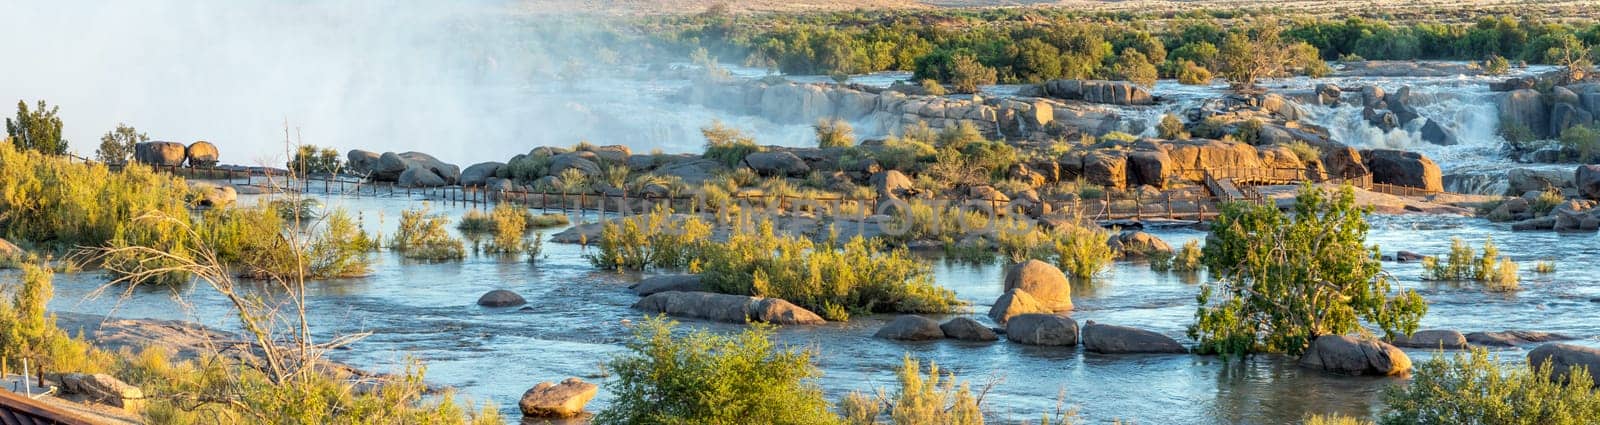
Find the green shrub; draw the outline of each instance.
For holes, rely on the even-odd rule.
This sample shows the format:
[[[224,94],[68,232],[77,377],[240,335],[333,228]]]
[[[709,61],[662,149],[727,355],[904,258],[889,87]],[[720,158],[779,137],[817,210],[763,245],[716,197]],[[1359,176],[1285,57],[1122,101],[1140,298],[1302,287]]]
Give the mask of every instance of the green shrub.
[[[1536,140],[1538,137],[1529,127],[1510,117],[1502,117],[1500,123],[1498,132],[1501,137],[1512,144],[1520,144]]]
[[[710,126],[700,129],[707,142],[703,157],[721,162],[729,167],[738,168],[748,154],[764,151],[762,147],[756,144],[753,138],[745,135],[737,129],[725,126],[720,122],[713,122]]]
[[[926,94],[934,96],[945,96],[950,92],[936,80],[932,79],[922,79],[919,84],[920,84]]]
[[[1600,160],[1600,133],[1584,125],[1577,125],[1563,130],[1558,139],[1561,146],[1573,152],[1577,161],[1588,162]]]
[[[512,160],[505,166],[496,171],[498,177],[516,180],[523,182],[531,182],[547,175],[554,159],[543,150],[537,150],[527,155]]]
[[[0,373],[20,372],[23,361],[27,360],[31,372],[37,375],[60,372],[105,373],[112,365],[111,357],[70,336],[55,325],[55,317],[47,313],[47,304],[53,296],[52,272],[48,267],[31,264],[22,264],[19,282],[9,283],[11,298],[0,304]]]
[[[490,217],[493,223],[493,235],[492,242],[486,247],[486,251],[492,253],[515,254],[520,253],[525,247],[524,238],[527,227],[528,210],[508,203],[502,203],[495,207]]]
[[[96,160],[108,164],[124,164],[130,161],[134,153],[135,144],[148,141],[149,137],[143,133],[139,133],[134,127],[119,123],[115,130],[106,133],[101,139],[101,143],[97,149],[95,155]]]
[[[1125,132],[1117,131],[1112,131],[1099,137],[1099,142],[1131,143],[1138,140],[1138,136],[1133,135]]]
[[[438,261],[460,259],[465,256],[465,249],[462,240],[451,237],[446,229],[449,218],[429,212],[428,207],[425,203],[421,208],[402,210],[399,226],[390,246],[407,258]]]
[[[1158,126],[1158,137],[1169,140],[1177,140],[1189,138],[1189,134],[1185,130],[1183,122],[1175,114],[1169,113],[1163,116]]]
[[[701,255],[711,234],[711,226],[696,216],[675,216],[666,208],[659,207],[648,214],[631,216],[609,221],[603,224],[597,252],[587,257],[595,267],[607,270],[644,270],[648,268],[681,269],[690,267]]]
[[[737,335],[721,336],[701,329],[680,336],[672,335],[677,323],[654,316],[635,326],[633,339],[626,343],[627,353],[608,361],[607,368],[614,376],[605,386],[615,399],[592,420],[596,425],[647,424],[745,424],[756,418],[766,424],[835,424],[839,422],[819,388],[811,381],[820,375],[807,351],[779,348],[771,341],[772,327],[755,324]]]
[[[819,121],[813,126],[818,139],[818,145],[822,148],[836,147],[845,148],[855,146],[855,137],[852,128],[848,122],[839,119],[829,120],[824,119]]]
[[[1264,125],[1262,121],[1253,118],[1239,124],[1235,130],[1234,135],[1238,141],[1248,144],[1255,145],[1260,142],[1260,133]]]
[[[1541,260],[1536,263],[1534,271],[1540,274],[1545,274],[1554,273],[1556,270],[1556,265],[1554,261],[1546,260]]]
[[[830,320],[843,321],[852,313],[945,313],[954,311],[960,304],[953,292],[933,284],[929,267],[902,249],[882,253],[866,240],[856,237],[836,248],[832,240],[819,245],[803,237],[775,235],[772,222],[763,219],[754,229],[736,228],[726,243],[704,245],[702,282],[716,292],[781,298],[815,312]]]
[[[115,240],[133,244],[157,246],[177,256],[187,256],[188,234],[180,229],[189,222],[190,215],[185,202],[189,189],[182,179],[159,173],[139,164],[131,164],[119,172],[112,172],[103,165],[86,165],[5,144],[0,149],[0,227],[5,239],[27,243],[46,250],[64,250],[87,246],[103,246]],[[151,216],[145,220],[135,220],[145,216]]]
[[[1117,78],[1146,87],[1153,87],[1158,77],[1157,69],[1145,55],[1137,50],[1130,48],[1122,50],[1113,67],[1113,73]]]
[[[982,425],[984,421],[978,398],[971,390],[966,382],[958,381],[953,373],[941,375],[937,364],[930,362],[925,374],[916,360],[907,355],[897,373],[899,388],[892,396],[892,403],[882,403],[870,396],[859,392],[851,392],[840,404],[840,410],[845,413],[846,423],[852,425],[874,425],[882,423],[877,418],[883,413],[888,413],[893,424],[900,425],[932,424],[955,425]]]
[[[1274,206],[1245,203],[1226,203],[1212,226],[1212,236],[1203,249],[1203,260],[1216,284],[1201,286],[1195,323],[1189,327],[1188,334],[1200,343],[1196,350],[1203,353],[1242,354],[1254,352],[1283,352],[1298,355],[1319,335],[1345,335],[1363,328],[1362,319],[1393,336],[1413,332],[1427,307],[1425,301],[1413,291],[1404,290],[1390,296],[1392,282],[1382,272],[1375,247],[1363,246],[1369,228],[1364,216],[1369,209],[1357,206],[1353,189],[1347,185],[1334,194],[1308,185],[1301,189],[1291,216]]]
[[[1422,424],[1587,424],[1600,417],[1600,397],[1593,389],[1590,374],[1569,371],[1570,382],[1564,384],[1525,366],[1507,366],[1484,348],[1473,348],[1467,353],[1459,353],[1452,356],[1436,355],[1417,365],[1408,384],[1391,386],[1384,391],[1383,400],[1385,405],[1381,423],[1399,425]]]
[[[1288,143],[1282,144],[1295,154],[1298,159],[1304,163],[1310,163],[1316,161],[1320,161],[1321,157],[1321,149],[1303,141],[1296,140]]]
[[[308,277],[319,278],[353,277],[367,275],[370,270],[366,255],[376,249],[377,242],[365,233],[346,211],[338,209],[325,216],[314,232],[309,245]]]
[[[1506,58],[1496,54],[1492,54],[1489,58],[1484,61],[1484,72],[1488,75],[1504,75],[1508,73],[1510,68],[1510,62]]]
[[[566,215],[557,213],[543,213],[545,214],[533,215],[526,220],[528,228],[546,228],[570,225],[569,219]]]
[[[1481,256],[1474,257],[1474,251],[1459,238],[1453,238],[1451,250],[1443,264],[1435,257],[1425,257],[1423,261],[1424,279],[1431,280],[1471,280],[1482,282],[1491,290],[1502,291],[1510,291],[1518,289],[1517,264],[1508,258],[1500,257],[1498,249],[1493,243],[1491,238],[1486,238]]]
[[[16,119],[6,118],[6,124],[8,137],[18,150],[39,152],[51,155],[65,155],[68,150],[68,141],[64,139],[62,133],[63,123],[57,115],[60,107],[49,107],[44,100],[39,100],[35,108],[30,110],[25,102],[18,100]]]
[[[1185,60],[1180,65],[1176,77],[1180,84],[1191,85],[1209,85],[1214,78],[1213,74],[1206,68],[1191,61]]]
[[[1534,201],[1530,203],[1529,208],[1535,216],[1546,216],[1557,207],[1566,202],[1566,200],[1560,189],[1551,187],[1542,192]]]
[[[1170,253],[1163,251],[1152,253],[1150,265],[1153,270],[1158,271],[1196,272],[1201,268],[1202,252],[1198,240],[1192,240],[1184,244],[1176,253]]]
[[[1091,278],[1112,262],[1116,254],[1107,243],[1110,234],[1096,226],[1067,225],[1055,229],[1055,262],[1060,269],[1070,276],[1082,279]]]
[[[331,148],[321,149],[313,145],[300,145],[287,165],[288,169],[298,175],[321,174],[336,174],[341,170],[342,166],[341,158],[337,151]]]

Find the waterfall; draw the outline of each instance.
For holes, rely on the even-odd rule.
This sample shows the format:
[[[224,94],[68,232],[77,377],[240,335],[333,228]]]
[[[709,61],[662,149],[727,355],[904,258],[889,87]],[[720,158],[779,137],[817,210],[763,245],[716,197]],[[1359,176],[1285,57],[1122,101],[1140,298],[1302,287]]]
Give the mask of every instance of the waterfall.
[[[1412,85],[1409,104],[1423,117],[1386,132],[1364,119],[1359,92],[1347,92],[1343,103],[1334,106],[1304,105],[1308,115],[1305,122],[1328,129],[1331,139],[1353,147],[1395,149],[1420,152],[1435,160],[1446,171],[1456,167],[1504,161],[1500,153],[1505,140],[1498,135],[1499,114],[1495,95],[1482,85],[1434,84],[1430,85]],[[1421,128],[1429,119],[1455,135],[1458,144],[1449,146],[1438,145],[1422,140]],[[1387,90],[1396,90],[1400,87],[1386,87]]]

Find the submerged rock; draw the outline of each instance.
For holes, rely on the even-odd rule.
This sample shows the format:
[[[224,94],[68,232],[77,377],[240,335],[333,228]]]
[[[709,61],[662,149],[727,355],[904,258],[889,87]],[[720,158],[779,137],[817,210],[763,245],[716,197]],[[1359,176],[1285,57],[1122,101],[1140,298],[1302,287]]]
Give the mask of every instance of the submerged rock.
[[[874,337],[894,340],[917,341],[943,339],[945,335],[938,322],[928,318],[917,315],[902,315],[887,324],[875,333]]]
[[[938,326],[946,337],[959,340],[968,341],[995,341],[999,338],[993,330],[970,318],[962,317],[956,317]]]
[[[508,290],[500,289],[496,289],[481,296],[477,301],[478,305],[486,307],[510,307],[522,305],[526,303],[525,299],[517,293]]]
[[[1411,361],[1399,348],[1384,342],[1373,339],[1364,339],[1356,336],[1326,335],[1317,338],[1303,355],[1298,363],[1303,367],[1335,373],[1353,375],[1389,375],[1404,374],[1411,369]]]
[[[1574,367],[1584,367],[1591,378],[1591,382],[1600,383],[1600,348],[1587,347],[1568,344],[1556,343],[1539,346],[1528,354],[1528,363],[1537,370],[1550,375],[1557,380],[1566,381]],[[1545,368],[1548,361],[1548,369]]]
[[[1465,337],[1468,342],[1476,345],[1496,347],[1511,347],[1533,343],[1542,342],[1573,340],[1570,336],[1554,333],[1534,331],[1516,331],[1489,332],[1475,332],[1466,334]]]
[[[1029,260],[1013,266],[1007,272],[1004,282],[1004,290],[1020,289],[1026,292],[1038,301],[1041,306],[1052,311],[1072,310],[1071,291],[1070,283],[1062,271],[1054,265],[1038,260]]]
[[[674,291],[687,292],[707,292],[701,281],[701,276],[692,274],[677,274],[675,275],[665,275],[648,277],[629,287],[641,296],[647,296],[662,292]]]
[[[1465,336],[1456,330],[1419,330],[1408,336],[1401,335],[1394,338],[1391,343],[1399,347],[1436,349],[1466,349],[1468,341]]]
[[[1029,345],[1054,346],[1075,346],[1078,342],[1078,325],[1073,319],[1055,314],[1024,314],[1011,318],[1005,325],[1007,339],[1013,342]]]
[[[805,325],[826,323],[821,317],[812,312],[781,299],[700,292],[667,291],[648,296],[635,303],[632,308],[652,313],[664,313],[673,316],[704,319],[731,323],[762,322],[784,325]]]
[[[1082,329],[1082,342],[1086,351],[1107,354],[1148,353],[1187,353],[1187,349],[1171,337],[1154,332],[1130,327],[1100,324],[1090,320]]]
[[[1112,250],[1119,253],[1124,257],[1141,258],[1158,253],[1170,253],[1174,252],[1169,244],[1155,236],[1142,231],[1132,230],[1126,230],[1109,238],[1108,244]]]
[[[558,384],[542,382],[525,392],[519,402],[519,407],[524,416],[533,417],[545,417],[564,418],[576,416],[583,412],[584,407],[598,392],[598,386],[581,380],[577,378],[569,378]]]

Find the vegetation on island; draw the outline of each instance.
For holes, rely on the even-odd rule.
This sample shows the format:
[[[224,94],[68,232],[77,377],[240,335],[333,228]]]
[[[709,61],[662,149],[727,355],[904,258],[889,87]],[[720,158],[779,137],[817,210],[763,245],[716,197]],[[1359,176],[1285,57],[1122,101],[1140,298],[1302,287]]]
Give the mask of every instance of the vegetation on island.
[[[1424,257],[1422,261],[1424,280],[1457,281],[1468,280],[1482,282],[1488,289],[1496,291],[1513,291],[1518,289],[1518,264],[1508,258],[1500,256],[1498,247],[1494,244],[1492,238],[1485,239],[1481,255],[1474,257],[1474,250],[1459,238],[1453,238],[1451,249],[1443,263],[1438,257],[1430,256]]]
[[[1236,355],[1260,352],[1282,352],[1298,356],[1318,336],[1351,334],[1363,329],[1363,323],[1378,327],[1391,337],[1413,333],[1428,305],[1415,291],[1393,289],[1393,279],[1382,271],[1376,248],[1363,245],[1369,228],[1364,216],[1369,209],[1356,206],[1353,190],[1347,186],[1331,193],[1311,185],[1302,188],[1289,214],[1273,206],[1244,203],[1228,203],[1211,227],[1212,233],[1204,247],[1202,260],[1217,283],[1202,286],[1197,299],[1200,306],[1187,333],[1198,342],[1197,352]]]

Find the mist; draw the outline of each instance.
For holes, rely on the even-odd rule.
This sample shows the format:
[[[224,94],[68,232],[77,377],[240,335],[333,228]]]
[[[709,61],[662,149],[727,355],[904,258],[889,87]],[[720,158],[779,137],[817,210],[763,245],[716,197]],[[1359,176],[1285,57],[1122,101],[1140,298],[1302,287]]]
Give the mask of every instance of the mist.
[[[173,0],[95,1],[6,2],[0,6],[0,47],[7,55],[4,75],[0,77],[0,99],[8,116],[14,112],[11,102],[43,99],[60,109],[71,151],[91,157],[102,134],[125,122],[156,140],[187,142],[206,139],[220,146],[223,163],[278,166],[286,159],[286,139],[340,150],[422,151],[459,164],[505,159],[540,145],[571,145],[583,139],[598,144],[626,144],[639,153],[657,149],[668,152],[696,151],[703,142],[696,129],[718,118],[759,135],[762,143],[798,144],[805,126],[779,126],[749,117],[730,117],[703,108],[665,103],[661,98],[683,82],[642,72],[616,72],[605,64],[626,49],[568,36],[604,25],[590,18],[549,16],[508,1],[329,0],[197,2]]]

